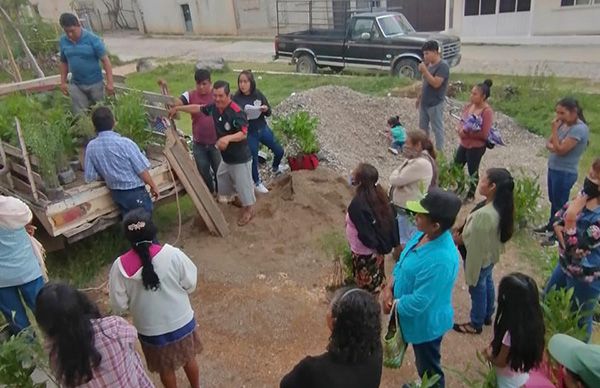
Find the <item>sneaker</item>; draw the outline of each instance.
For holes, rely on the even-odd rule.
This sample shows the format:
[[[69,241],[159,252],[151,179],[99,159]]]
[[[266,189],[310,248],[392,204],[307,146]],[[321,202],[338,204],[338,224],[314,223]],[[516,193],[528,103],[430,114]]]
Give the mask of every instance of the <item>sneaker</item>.
[[[257,193],[264,194],[268,193],[269,191],[264,185],[262,182],[255,185],[255,190]]]
[[[400,152],[396,149],[392,147],[389,147],[388,150],[389,151],[393,154],[396,155],[400,154],[398,153]]]
[[[291,168],[287,165],[283,165],[281,163],[278,167],[273,169],[273,173],[277,176],[285,173],[289,171],[290,169]]]
[[[534,233],[547,236],[552,232],[548,227],[548,225],[544,225],[533,229],[533,231]]]

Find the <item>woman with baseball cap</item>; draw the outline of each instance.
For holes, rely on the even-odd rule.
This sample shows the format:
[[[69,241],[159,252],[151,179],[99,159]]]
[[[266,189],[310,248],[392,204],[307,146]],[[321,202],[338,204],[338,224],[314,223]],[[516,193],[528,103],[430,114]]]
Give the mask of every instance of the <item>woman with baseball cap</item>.
[[[437,387],[445,387],[444,374],[441,365],[440,348],[443,336],[453,325],[452,291],[458,273],[459,263],[459,256],[450,231],[461,208],[461,200],[453,193],[433,187],[421,201],[406,201],[406,209],[415,215],[417,231],[406,245],[393,271],[393,275],[383,293],[383,310],[388,314],[395,299],[400,323],[405,341],[413,345],[419,377],[436,374],[441,377]]]

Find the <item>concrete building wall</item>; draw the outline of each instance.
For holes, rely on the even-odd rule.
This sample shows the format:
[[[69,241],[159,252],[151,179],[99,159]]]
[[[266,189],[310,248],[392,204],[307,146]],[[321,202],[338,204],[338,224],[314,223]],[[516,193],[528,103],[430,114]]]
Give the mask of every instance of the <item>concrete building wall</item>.
[[[536,0],[533,16],[532,25],[532,35],[600,35],[600,4],[587,6],[560,6],[561,0]]]
[[[71,1],[69,0],[31,0],[30,3],[31,5],[36,6],[41,17],[50,21],[57,22],[61,14],[65,12],[73,12],[73,11],[70,5]]]
[[[182,5],[188,5],[190,9],[193,30],[192,33],[199,34],[216,34],[233,35],[237,34],[237,30],[233,0],[138,0],[140,15],[146,28],[146,33],[186,34],[186,27],[182,9]],[[141,23],[137,22],[141,31],[143,27]]]

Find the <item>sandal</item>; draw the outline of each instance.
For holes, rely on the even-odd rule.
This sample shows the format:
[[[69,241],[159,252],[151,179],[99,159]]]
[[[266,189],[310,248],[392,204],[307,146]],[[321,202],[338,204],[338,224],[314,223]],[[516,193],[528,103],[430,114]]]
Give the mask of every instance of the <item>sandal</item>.
[[[482,328],[477,328],[473,327],[471,323],[466,323],[462,324],[454,324],[452,329],[462,334],[467,334],[478,335],[482,333]]]
[[[239,227],[247,225],[253,218],[254,216],[254,212],[252,211],[247,211],[249,212],[244,212],[244,213],[240,218],[237,223]]]

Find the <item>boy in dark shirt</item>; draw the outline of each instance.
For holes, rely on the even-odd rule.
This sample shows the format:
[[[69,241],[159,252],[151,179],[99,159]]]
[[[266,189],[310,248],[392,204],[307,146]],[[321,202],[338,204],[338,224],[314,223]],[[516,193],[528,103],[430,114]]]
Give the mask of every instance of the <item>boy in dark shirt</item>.
[[[202,112],[213,117],[217,138],[216,146],[221,152],[223,161],[219,166],[217,173],[218,191],[219,195],[230,197],[236,194],[243,210],[237,225],[243,226],[249,223],[254,215],[253,205],[256,201],[251,171],[251,155],[247,142],[248,122],[245,114],[240,107],[231,100],[229,84],[225,81],[216,81],[213,86],[214,104],[204,105],[194,105],[176,106],[174,110],[192,113]]]

